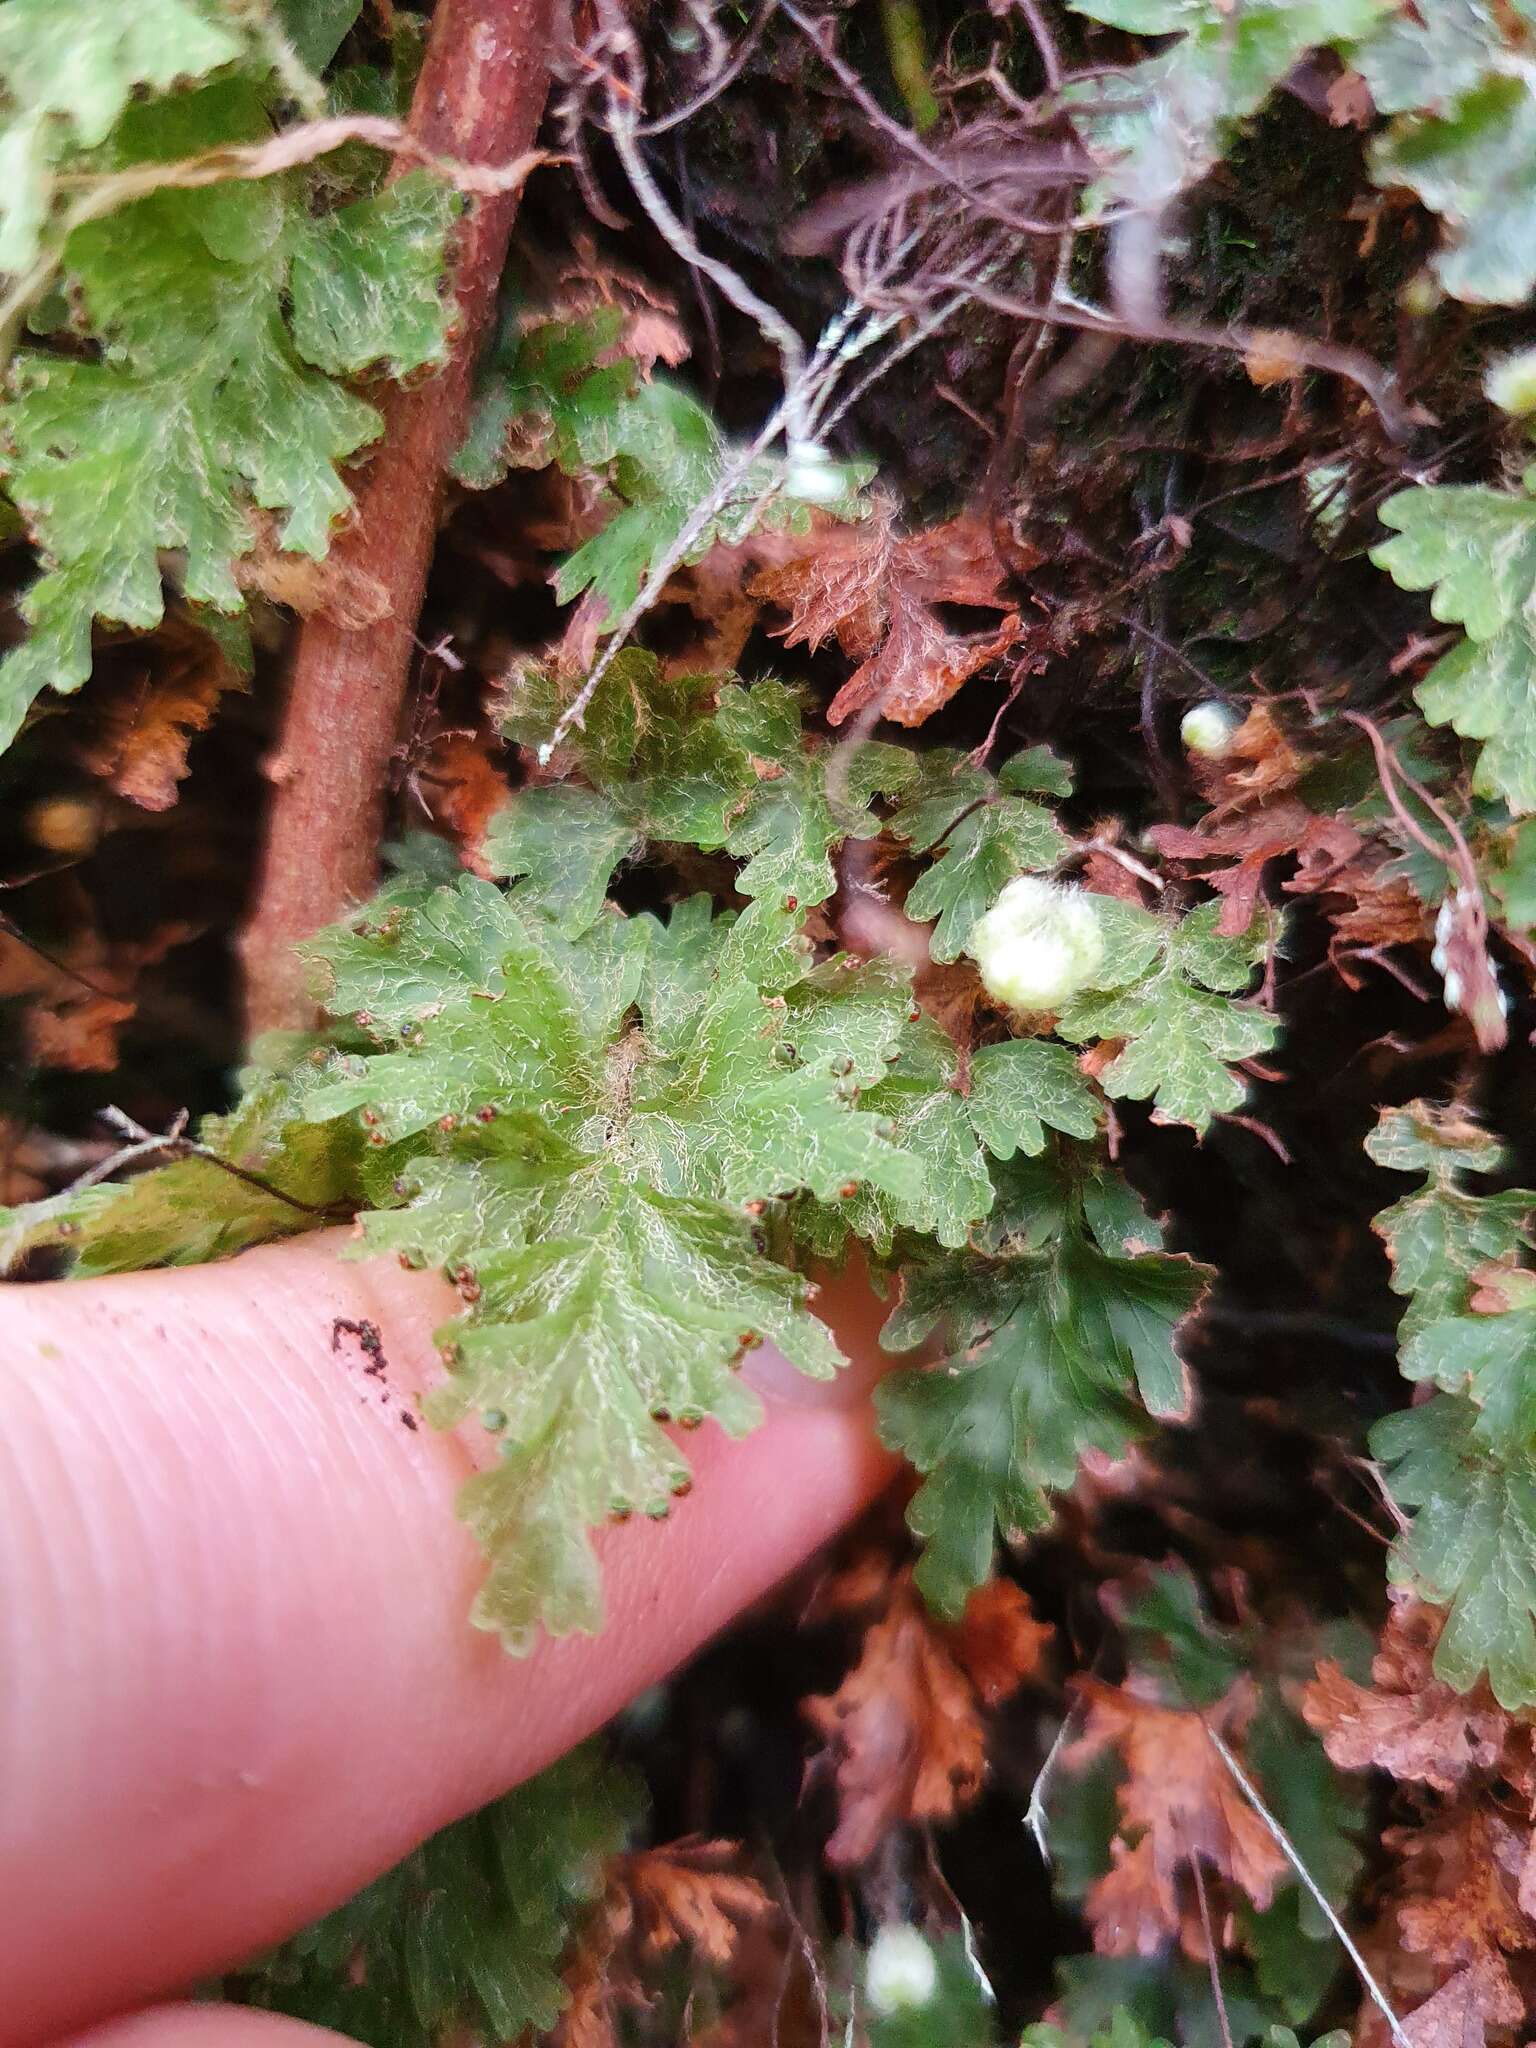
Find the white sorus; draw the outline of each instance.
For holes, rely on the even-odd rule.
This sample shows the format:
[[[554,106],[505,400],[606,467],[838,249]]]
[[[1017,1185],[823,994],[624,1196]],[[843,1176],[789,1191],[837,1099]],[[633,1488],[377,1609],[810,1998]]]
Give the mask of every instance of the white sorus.
[[[1466,993],[1461,974],[1450,963],[1450,944],[1457,934],[1459,920],[1472,909],[1473,903],[1466,890],[1457,890],[1443,900],[1435,923],[1435,941],[1431,954],[1431,965],[1442,978],[1444,1005],[1449,1012],[1458,1013],[1463,1010]],[[1509,998],[1498,982],[1496,970],[1491,970],[1494,996],[1501,1015],[1508,1017],[1510,1007]]]
[[[1220,760],[1230,753],[1232,741],[1242,722],[1238,714],[1229,707],[1217,701],[1207,701],[1196,705],[1184,714],[1180,727],[1180,739],[1189,752],[1208,759]]]
[[[1027,1014],[1054,1011],[1091,982],[1104,960],[1104,936],[1093,898],[1080,889],[1031,875],[1022,875],[1007,884],[992,907],[978,922],[968,944],[987,990],[1002,1003]]]
[[[1536,347],[1528,347],[1490,363],[1484,374],[1483,389],[1490,402],[1512,417],[1523,418],[1536,412]]]
[[[1447,970],[1449,943],[1455,931],[1458,905],[1456,897],[1453,893],[1444,899],[1437,915],[1435,927],[1435,942],[1432,950],[1431,961],[1433,967],[1443,978]]]
[[[876,2012],[888,2016],[902,2010],[926,2007],[932,2002],[938,1987],[938,1967],[932,1947],[916,1928],[902,1924],[889,1924],[879,1927],[865,1958],[865,1993]]]
[[[819,441],[792,438],[787,447],[785,488],[788,495],[809,504],[829,504],[845,495],[847,482],[839,467]]]

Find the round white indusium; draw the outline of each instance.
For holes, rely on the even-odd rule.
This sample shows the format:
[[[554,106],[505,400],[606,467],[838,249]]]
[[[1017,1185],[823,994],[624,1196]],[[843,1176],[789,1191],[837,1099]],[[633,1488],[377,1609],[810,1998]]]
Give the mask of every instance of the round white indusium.
[[[969,948],[978,965],[984,985],[998,1001],[1024,1014],[1055,1011],[1094,979],[1104,960],[1104,937],[1093,898],[1081,889],[1027,874],[1010,881],[974,929]]]
[[[1214,760],[1224,759],[1231,751],[1233,738],[1243,722],[1229,707],[1216,701],[1206,701],[1194,706],[1184,714],[1180,727],[1180,739],[1188,751],[1201,757]]]
[[[938,1987],[937,1961],[929,1943],[914,1926],[887,1923],[879,1928],[867,1953],[865,1983],[867,1997],[877,2013],[888,2016],[902,2010],[921,2009],[932,2002]]]

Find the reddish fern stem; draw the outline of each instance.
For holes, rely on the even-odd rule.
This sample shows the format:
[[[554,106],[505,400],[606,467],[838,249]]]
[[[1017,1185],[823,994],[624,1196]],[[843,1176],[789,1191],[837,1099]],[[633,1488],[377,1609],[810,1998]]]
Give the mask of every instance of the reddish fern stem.
[[[269,773],[274,785],[259,876],[242,945],[249,1030],[304,1026],[313,1016],[293,946],[366,895],[373,885],[388,775],[413,655],[414,638],[439,521],[446,464],[465,429],[475,364],[489,329],[518,200],[514,192],[475,200],[459,230],[452,277],[458,312],[450,361],[440,374],[414,387],[392,389],[383,401],[385,431],[358,489],[355,518],[334,549],[340,565],[383,592],[389,609],[377,623],[350,629],[318,614],[305,619],[296,638],[286,710]],[[427,152],[473,162],[507,164],[531,148],[547,96],[552,0],[439,0],[408,125]]]

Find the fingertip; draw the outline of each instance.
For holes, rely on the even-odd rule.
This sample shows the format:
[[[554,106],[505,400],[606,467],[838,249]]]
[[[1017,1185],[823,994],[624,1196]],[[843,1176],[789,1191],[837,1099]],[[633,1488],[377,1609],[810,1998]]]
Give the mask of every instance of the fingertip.
[[[760,1393],[784,1408],[861,1409],[890,1361],[879,1346],[879,1331],[890,1304],[877,1295],[861,1251],[855,1246],[841,1272],[819,1271],[808,1294],[816,1314],[828,1325],[846,1360],[831,1379],[812,1379],[797,1368],[771,1344],[761,1344],[747,1351],[742,1376]]]
[[[149,2007],[117,2017],[55,2041],[52,2048],[356,2048],[356,2044],[332,2030],[259,2009],[222,2004],[186,2002]]]

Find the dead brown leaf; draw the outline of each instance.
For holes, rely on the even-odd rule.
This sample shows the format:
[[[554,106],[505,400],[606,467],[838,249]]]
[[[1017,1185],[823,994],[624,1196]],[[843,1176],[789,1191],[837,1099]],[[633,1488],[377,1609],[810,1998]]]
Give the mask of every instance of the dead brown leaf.
[[[380,579],[353,559],[346,531],[323,559],[282,550],[277,543],[277,521],[269,514],[257,511],[251,517],[255,545],[234,566],[241,588],[256,591],[303,617],[321,616],[345,630],[358,631],[389,616],[389,595]]]
[[[663,1955],[685,1943],[720,1967],[731,1961],[743,1926],[767,1917],[777,1909],[757,1880],[736,1873],[730,1866],[740,1853],[735,1843],[707,1841],[642,1852],[624,1859],[618,1875],[627,1890],[634,1925],[647,1955]]]
[[[49,1183],[45,1173],[39,1170],[45,1163],[37,1154],[34,1133],[15,1119],[0,1116],[0,1208],[16,1206],[39,1198],[48,1192]]]
[[[580,320],[602,309],[618,308],[624,319],[616,341],[600,360],[606,363],[632,360],[643,377],[650,378],[658,361],[674,368],[692,353],[687,334],[676,317],[676,302],[668,295],[659,291],[640,274],[616,265],[600,253],[591,235],[578,231],[573,239],[575,261],[561,272],[556,289],[555,305],[547,317],[567,322]]]
[[[1302,1716],[1321,1738],[1332,1762],[1345,1770],[1383,1769],[1399,1780],[1422,1783],[1446,1794],[1460,1789],[1470,1773],[1496,1769],[1512,1724],[1509,1715],[1497,1705],[1483,1680],[1471,1695],[1460,1695],[1433,1675],[1432,1658],[1446,1615],[1400,1590],[1391,1592],[1392,1609],[1373,1663],[1371,1686],[1355,1684],[1333,1660],[1323,1660],[1301,1700]]]
[[[780,635],[787,644],[817,648],[832,638],[858,667],[839,690],[826,715],[835,726],[866,706],[878,705],[881,715],[903,726],[918,726],[946,703],[970,677],[1008,652],[1024,635],[1022,619],[1001,589],[1006,577],[985,522],[971,513],[902,539],[894,535],[888,516],[878,515],[860,526],[822,526],[806,551],[757,575],[750,587],[752,594],[785,607],[791,619]],[[965,634],[946,623],[934,608],[943,603],[998,613],[995,627]]]
[[[740,1853],[736,1845],[725,1841],[686,1842],[621,1856],[611,1863],[604,1896],[591,1915],[564,1974],[570,1999],[555,2038],[562,2048],[617,2048],[623,2012],[648,2006],[647,1970],[685,1944],[719,1970],[732,1964],[745,1931],[767,1922],[778,1910],[761,1884],[731,1868]]]
[[[246,679],[205,632],[172,615],[155,635],[130,650],[136,659],[103,663],[104,672],[93,684],[77,726],[71,726],[77,759],[88,772],[103,779],[115,793],[143,809],[160,812],[176,804],[178,784],[186,774],[191,737],[209,727],[225,692],[247,688]]]
[[[1001,1578],[989,1581],[972,1593],[956,1634],[955,1648],[958,1658],[985,1706],[995,1707],[1039,1673],[1046,1649],[1054,1639],[1053,1627],[1036,1619],[1027,1595],[1015,1583]]]
[[[192,935],[191,926],[170,925],[141,942],[107,944],[97,931],[81,898],[81,918],[74,932],[42,952],[0,927],[0,998],[20,999],[27,1057],[33,1066],[72,1072],[110,1072],[118,1065],[118,1033],[137,1012],[133,992],[139,972]]]
[[[1124,864],[1098,846],[1093,846],[1084,861],[1080,879],[1090,895],[1106,895],[1118,903],[1134,903],[1141,910],[1147,902],[1147,889]],[[1106,838],[1106,826],[1096,825],[1093,838]]]
[[[805,1699],[803,1711],[826,1743],[838,1793],[839,1822],[826,1848],[831,1863],[847,1868],[866,1861],[889,1830],[907,1823],[949,1819],[977,1796],[983,1778],[985,1741],[981,1705],[994,1706],[1036,1673],[1051,1630],[1034,1620],[1026,1595],[997,1581],[974,1594],[960,1626],[949,1630],[929,1612],[906,1567],[891,1579],[883,1611],[866,1629],[858,1662],[834,1694]],[[857,1567],[821,1589],[816,1606],[823,1612],[846,1611],[856,1593],[867,1605],[874,1573]]]
[[[859,1663],[833,1695],[807,1698],[803,1710],[834,1756],[840,1820],[826,1847],[829,1861],[844,1868],[866,1862],[888,1831],[907,1822],[948,1820],[980,1791],[984,1767],[984,1737],[974,1691],[950,1650],[933,1629],[909,1587],[866,1632]]]
[[[65,1071],[105,1073],[113,1071],[118,1063],[118,1035],[122,1026],[134,1016],[136,1005],[131,1001],[83,993],[77,997],[32,1006],[27,1015],[27,1048],[33,1066]]]
[[[1342,815],[1317,815],[1293,798],[1286,797],[1222,821],[1214,813],[1197,829],[1168,825],[1153,826],[1146,835],[1164,857],[1187,862],[1224,899],[1218,929],[1227,936],[1245,933],[1253,919],[1266,865],[1277,858],[1294,854],[1309,864],[1309,888],[1323,887],[1323,876],[1338,872],[1361,848],[1360,836]]]
[[[890,1552],[883,1547],[873,1545],[859,1550],[852,1560],[819,1581],[805,1607],[802,1618],[805,1622],[817,1622],[836,1615],[853,1616],[869,1613],[888,1604],[895,1584],[902,1575],[894,1566]]]
[[[666,598],[680,609],[670,619],[662,665],[668,675],[718,673],[734,669],[762,611],[761,600],[753,594],[753,575],[788,560],[803,543],[786,534],[764,531],[735,544],[717,543],[695,562],[680,566],[668,581]],[[690,634],[676,629],[685,611],[696,621],[696,631]]]
[[[1300,1708],[1335,1763],[1347,1769],[1381,1768],[1415,1791],[1400,1796],[1400,1805],[1420,1810],[1416,1823],[1386,1830],[1382,1845],[1397,1859],[1389,1902],[1365,1944],[1417,2048],[1481,2048],[1491,2032],[1503,2043],[1524,2018],[1536,1974],[1536,1843],[1536,1766],[1531,1719],[1501,1710],[1484,1681],[1464,1696],[1434,1677],[1433,1657],[1445,1616],[1397,1589],[1367,1687],[1353,1682],[1327,1660],[1301,1695]],[[1360,2048],[1385,2048],[1389,2032],[1369,2006],[1361,2008]]]
[[[1368,846],[1344,867],[1325,872],[1312,867],[1304,857],[1286,887],[1290,894],[1317,894],[1329,899],[1327,912],[1332,928],[1328,955],[1347,987],[1358,988],[1363,978],[1359,967],[1351,964],[1355,956],[1373,957],[1393,947],[1418,945],[1427,937],[1430,920],[1423,903],[1406,880],[1385,873],[1394,857],[1386,850]]]
[[[1122,1038],[1109,1038],[1099,1040],[1082,1051],[1077,1058],[1078,1069],[1089,1079],[1096,1080],[1110,1067],[1123,1050],[1127,1041]]]
[[[688,2048],[786,2048],[819,2048],[826,2040],[822,2000],[825,1994],[814,1949],[779,1916],[775,1921],[758,1921],[744,1930],[730,1967],[731,2003],[719,2017],[690,2035]]]
[[[1525,2016],[1524,2003],[1501,1958],[1482,1955],[1449,1977],[1443,1986],[1404,2020],[1404,2033],[1415,2048],[1485,2048],[1489,2027],[1504,2028],[1517,2026]]]
[[[1236,1785],[1207,1734],[1206,1717],[1194,1711],[1163,1707],[1090,1675],[1073,1681],[1088,1710],[1082,1732],[1063,1752],[1064,1765],[1092,1760],[1111,1747],[1119,1752],[1127,1773],[1117,1792],[1120,1815],[1112,1869],[1088,1891],[1084,1910],[1100,1953],[1152,1955],[1173,1936],[1194,1956],[1204,1954],[1200,1927],[1185,1910],[1180,1881],[1194,1861],[1225,1879],[1262,1911],[1290,1866]],[[1254,1708],[1252,1684],[1242,1678],[1208,1714],[1234,1745]]]
[[[1265,866],[1274,859],[1294,858],[1296,871],[1282,884],[1286,893],[1324,898],[1331,927],[1329,959],[1349,986],[1359,986],[1359,971],[1350,969],[1351,956],[1422,941],[1427,921],[1423,905],[1406,881],[1383,874],[1396,854],[1366,840],[1342,813],[1314,813],[1293,793],[1306,764],[1263,703],[1255,705],[1232,740],[1232,752],[1221,761],[1196,763],[1197,778],[1213,808],[1194,829],[1171,825],[1153,826],[1147,835],[1164,857],[1186,863],[1224,899],[1219,929],[1230,935],[1246,930],[1257,904]]]
[[[1393,1831],[1392,1836],[1408,1863],[1412,1897],[1398,1909],[1398,1923],[1405,1948],[1456,1966],[1532,1946],[1536,1933],[1517,1903],[1516,1886],[1525,1846],[1522,1835],[1478,1804],[1461,1801],[1423,1828]]]
[[[491,758],[495,743],[480,734],[454,730],[439,735],[433,740],[424,763],[416,770],[416,779],[435,822],[446,829],[457,845],[463,865],[487,880],[490,875],[483,862],[482,845],[491,817],[506,803],[509,792],[506,777]]]
[[[1427,1956],[1448,1973],[1444,1982],[1405,2022],[1411,2038],[1425,2048],[1479,2048],[1489,2030],[1515,2026],[1524,2018],[1524,2002],[1511,1977],[1510,1960],[1536,1943],[1536,1930],[1517,1900],[1519,1870],[1529,1853],[1529,1831],[1512,1828],[1484,1805],[1464,1798],[1421,1828],[1389,1830],[1383,1840],[1402,1854],[1404,1898],[1395,1915],[1402,1947],[1408,1954]]]
[[[1294,788],[1308,764],[1265,702],[1255,700],[1219,760],[1195,760],[1192,765],[1210,801],[1224,812],[1266,802]]]

